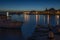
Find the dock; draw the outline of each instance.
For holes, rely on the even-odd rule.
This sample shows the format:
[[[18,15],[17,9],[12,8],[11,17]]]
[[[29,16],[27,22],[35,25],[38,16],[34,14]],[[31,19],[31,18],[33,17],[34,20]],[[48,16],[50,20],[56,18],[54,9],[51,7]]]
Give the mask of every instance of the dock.
[[[34,32],[33,32],[31,37],[28,37],[28,40],[60,40],[60,33],[59,32],[55,34],[50,28],[52,26],[48,27],[50,26],[46,27],[41,25],[37,25],[39,26],[36,26],[36,28]],[[55,30],[55,32],[56,32],[56,31]],[[58,35],[58,33],[59,33],[59,34]]]

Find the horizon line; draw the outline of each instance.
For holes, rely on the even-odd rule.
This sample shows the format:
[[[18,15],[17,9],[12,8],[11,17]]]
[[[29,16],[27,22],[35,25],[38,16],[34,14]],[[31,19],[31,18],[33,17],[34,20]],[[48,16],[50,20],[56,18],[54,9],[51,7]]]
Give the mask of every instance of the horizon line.
[[[45,11],[46,9],[46,8],[42,10],[41,9],[39,10],[40,9],[36,10],[35,9],[29,10],[23,10],[11,9],[0,9],[0,11]],[[60,10],[60,8],[58,9],[53,8],[56,10]],[[50,8],[48,9],[47,7],[47,10],[52,9]]]

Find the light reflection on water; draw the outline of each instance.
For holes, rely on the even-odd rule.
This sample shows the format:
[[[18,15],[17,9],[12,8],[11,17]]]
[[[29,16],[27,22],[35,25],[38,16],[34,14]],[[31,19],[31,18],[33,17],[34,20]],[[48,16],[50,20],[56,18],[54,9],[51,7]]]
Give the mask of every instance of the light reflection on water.
[[[26,15],[25,13],[24,17],[24,21],[27,22],[28,22],[29,18],[29,15]]]
[[[56,15],[57,26],[59,23],[59,15]]]
[[[39,15],[36,15],[36,25],[39,20]]]
[[[57,24],[59,24],[60,20],[59,22],[60,18],[59,20],[59,15],[29,15],[23,14],[25,15],[18,15],[20,16],[16,15],[13,15],[11,18],[12,20],[23,21],[24,23],[22,27],[21,27],[23,35],[25,38],[31,36],[33,31],[34,31],[35,27],[36,27],[36,23],[37,24],[45,25],[50,24],[54,26]]]
[[[45,25],[46,26],[47,24],[51,24],[52,25],[55,26],[56,24],[59,24],[60,21],[60,19],[59,19],[59,15],[55,15],[55,16],[51,15],[50,16],[49,15],[26,15],[26,14],[23,15],[23,14],[22,15],[11,15],[11,18],[12,20],[23,21],[24,23],[23,26],[21,27],[22,33],[25,39],[26,38],[32,35],[32,34],[33,33],[36,27],[37,24]],[[14,32],[10,32],[10,34],[9,33],[5,34],[5,31],[4,34],[5,34],[6,38],[8,37],[10,39],[10,38],[14,39],[16,37],[16,39],[15,40],[18,39],[21,36],[19,35],[20,33],[19,34],[16,32],[16,34]],[[14,36],[16,36],[14,37]],[[8,35],[7,35],[8,34]],[[15,35],[14,34],[15,34]],[[7,35],[7,36],[6,36]],[[14,38],[13,38],[14,37]]]
[[[47,21],[49,25],[49,15],[47,15]]]

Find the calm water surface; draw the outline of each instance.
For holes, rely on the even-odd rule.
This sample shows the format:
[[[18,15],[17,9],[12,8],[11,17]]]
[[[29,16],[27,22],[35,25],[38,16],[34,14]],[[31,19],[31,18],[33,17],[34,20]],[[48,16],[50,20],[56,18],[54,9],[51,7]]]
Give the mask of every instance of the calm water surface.
[[[47,15],[29,15],[23,14],[25,15],[12,15],[11,19],[13,20],[22,21],[24,22],[23,26],[21,28],[22,32],[24,37],[26,38],[30,36],[31,36],[34,31],[34,29],[35,29],[37,24],[45,25],[46,28],[48,23],[49,25],[49,23],[54,26],[57,24],[59,24],[60,21],[58,20],[60,20],[59,15],[49,15],[51,16]]]
[[[22,32],[20,34],[20,30],[16,31],[16,30],[12,32],[13,31],[7,31],[9,32],[5,31],[7,32],[3,31],[3,33],[1,30],[0,36],[1,34],[0,39],[13,40],[24,40],[30,36],[32,36],[32,32],[33,33],[35,29],[37,24],[44,25],[46,28],[48,23],[49,25],[49,23],[53,26],[57,25],[55,24],[60,24],[60,16],[58,15],[49,15],[51,16],[47,15],[29,15],[23,14],[21,15],[11,15],[11,20],[23,21],[24,22],[22,28],[21,26],[21,30]],[[3,35],[5,36],[2,36]]]

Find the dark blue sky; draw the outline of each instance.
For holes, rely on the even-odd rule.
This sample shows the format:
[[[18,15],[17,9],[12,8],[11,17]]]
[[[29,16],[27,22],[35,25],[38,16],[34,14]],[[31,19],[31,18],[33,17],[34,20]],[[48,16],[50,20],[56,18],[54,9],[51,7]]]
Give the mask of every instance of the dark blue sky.
[[[60,0],[0,0],[0,9],[3,10],[43,10],[47,8],[49,9],[50,8],[60,9]]]

